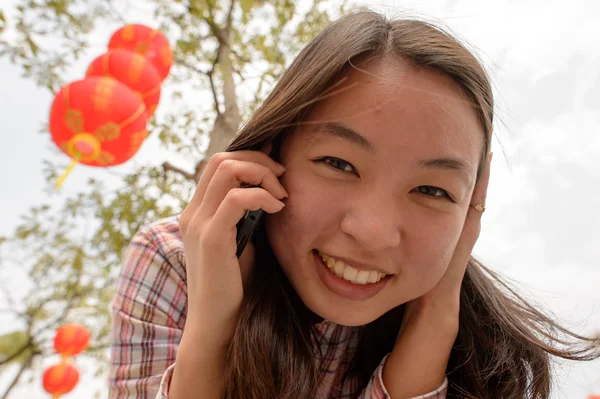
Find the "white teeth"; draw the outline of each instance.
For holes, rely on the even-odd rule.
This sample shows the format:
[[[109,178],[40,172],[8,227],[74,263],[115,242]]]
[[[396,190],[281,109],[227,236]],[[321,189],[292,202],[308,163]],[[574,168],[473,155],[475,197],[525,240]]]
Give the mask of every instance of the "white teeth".
[[[361,270],[358,274],[356,278],[356,283],[360,284],[364,284],[363,285],[367,283],[370,272],[365,270]]]
[[[343,262],[339,261],[335,261],[334,263],[334,267],[329,267],[329,268],[334,270],[335,274],[339,276],[339,277],[343,277],[343,273],[345,268],[345,264]]]
[[[358,270],[350,266],[323,253],[319,252],[320,255],[323,261],[327,266],[333,272],[338,276],[350,282],[361,285],[365,285],[368,283],[376,283],[387,275],[376,271]]]
[[[355,282],[356,278],[358,274],[358,270],[348,266],[347,265],[344,269],[343,276],[344,279],[348,281]]]
[[[326,261],[327,266],[331,269],[332,268],[333,268],[335,264],[335,260],[329,257]]]
[[[371,271],[369,272],[368,281],[370,283],[374,283],[378,281],[380,272],[375,271]]]

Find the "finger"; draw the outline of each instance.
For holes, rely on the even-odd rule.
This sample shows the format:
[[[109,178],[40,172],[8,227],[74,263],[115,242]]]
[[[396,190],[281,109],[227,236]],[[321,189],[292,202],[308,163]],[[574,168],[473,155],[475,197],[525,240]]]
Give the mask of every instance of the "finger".
[[[463,235],[470,236],[473,241],[473,245],[479,235],[481,222],[481,219],[483,212],[474,208],[475,205],[482,205],[485,207],[491,167],[492,153],[489,153],[480,176],[475,185],[463,230]]]
[[[272,170],[274,174],[278,176],[282,175],[286,169],[283,166],[272,159],[264,152],[256,151],[236,151],[234,152],[225,152],[214,154],[210,159],[206,166],[198,183],[194,194],[188,206],[190,214],[194,214],[197,209],[198,209],[204,198],[206,190],[214,174],[222,162],[229,159],[234,160],[244,161],[257,163],[265,166]]]
[[[445,277],[452,284],[462,280],[467,264],[480,232],[482,212],[475,210],[470,205],[464,226]],[[490,174],[491,152],[486,159],[486,163],[476,184],[471,200],[471,204],[485,204]]]
[[[263,165],[251,162],[232,160],[227,160],[221,163],[214,175],[207,188],[204,200],[200,208],[202,214],[205,218],[211,216],[215,213],[230,190],[241,187],[244,183],[254,186],[260,186],[275,198],[280,199],[287,197],[287,193],[272,170]]]
[[[256,187],[249,188],[239,188],[231,189],[220,204],[212,219],[210,224],[215,233],[221,231],[224,239],[233,231],[234,233],[238,222],[244,216],[247,211],[262,209],[268,213],[275,213],[280,211],[285,206],[283,202],[279,201],[264,189]],[[208,236],[212,235],[208,232]]]
[[[489,153],[487,157],[481,174],[475,186],[474,191],[472,197],[471,204],[485,204],[486,202],[487,192],[489,181],[491,167],[492,153]]]
[[[474,208],[475,205],[485,205],[486,201],[490,175],[491,165],[492,153],[489,153],[480,176],[475,185],[470,204],[466,218],[465,225],[463,229],[463,235],[470,235],[472,240],[476,240],[479,234],[481,219],[483,212]]]

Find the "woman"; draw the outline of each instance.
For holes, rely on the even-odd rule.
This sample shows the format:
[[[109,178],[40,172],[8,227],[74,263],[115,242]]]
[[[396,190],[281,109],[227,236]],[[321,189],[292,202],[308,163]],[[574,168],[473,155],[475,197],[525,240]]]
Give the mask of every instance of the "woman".
[[[550,387],[549,355],[585,360],[598,357],[598,340],[572,334],[525,302],[490,271],[470,256],[479,232],[489,174],[493,113],[492,91],[484,69],[468,51],[452,37],[427,23],[409,20],[390,21],[371,11],[346,16],[325,29],[300,53],[269,96],[228,147],[209,160],[192,199],[182,215],[147,226],[135,236],[126,255],[114,304],[113,348],[110,386],[112,398],[441,398],[549,398]],[[236,256],[236,224],[249,209],[267,212],[240,260]]]

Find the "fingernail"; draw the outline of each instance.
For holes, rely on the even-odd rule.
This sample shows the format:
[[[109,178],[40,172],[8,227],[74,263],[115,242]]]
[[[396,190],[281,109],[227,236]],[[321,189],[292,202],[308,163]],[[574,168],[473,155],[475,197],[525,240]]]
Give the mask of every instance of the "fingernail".
[[[287,198],[288,198],[288,194],[287,191],[284,186],[280,184],[280,192],[282,197]]]
[[[281,164],[278,164],[279,169],[283,172],[285,172],[287,170],[285,166]]]

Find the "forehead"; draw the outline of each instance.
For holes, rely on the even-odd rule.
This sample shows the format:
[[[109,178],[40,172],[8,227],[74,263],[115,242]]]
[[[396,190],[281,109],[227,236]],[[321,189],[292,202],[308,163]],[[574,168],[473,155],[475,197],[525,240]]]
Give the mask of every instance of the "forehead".
[[[337,86],[336,94],[321,101],[313,107],[305,120],[309,132],[311,125],[320,124],[324,122],[339,122],[357,131],[373,144],[376,154],[381,155],[390,152],[397,154],[420,156],[425,151],[427,156],[460,156],[470,163],[478,163],[483,147],[484,133],[475,108],[470,100],[450,78],[440,73],[423,68],[417,68],[402,59],[390,58],[373,60],[355,68],[351,68],[341,77],[342,83]],[[312,141],[323,136],[310,134],[304,137]]]

